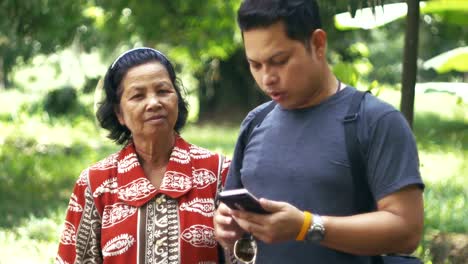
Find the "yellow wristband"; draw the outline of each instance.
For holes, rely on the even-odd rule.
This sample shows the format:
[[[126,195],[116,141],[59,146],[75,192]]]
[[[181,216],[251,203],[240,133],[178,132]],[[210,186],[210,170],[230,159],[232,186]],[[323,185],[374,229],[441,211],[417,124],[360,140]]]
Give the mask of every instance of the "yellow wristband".
[[[304,220],[301,229],[296,238],[297,241],[303,241],[310,226],[312,221],[312,215],[310,212],[306,211],[304,211]]]

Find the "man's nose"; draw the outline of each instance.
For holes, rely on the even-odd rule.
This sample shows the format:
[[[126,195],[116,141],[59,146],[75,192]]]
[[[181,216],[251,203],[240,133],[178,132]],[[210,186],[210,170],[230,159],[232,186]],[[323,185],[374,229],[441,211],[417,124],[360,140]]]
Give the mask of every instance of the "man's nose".
[[[263,75],[262,80],[263,85],[266,86],[270,86],[276,83],[278,80],[279,79],[277,74],[274,72],[267,70],[266,70]]]

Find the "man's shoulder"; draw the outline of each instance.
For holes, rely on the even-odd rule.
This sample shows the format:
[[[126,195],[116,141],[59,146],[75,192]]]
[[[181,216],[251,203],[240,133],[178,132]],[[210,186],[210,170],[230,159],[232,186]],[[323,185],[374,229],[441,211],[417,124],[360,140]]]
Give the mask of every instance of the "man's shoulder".
[[[266,101],[268,102],[263,103],[256,107],[248,113],[248,114],[245,119],[252,119],[258,114],[263,111],[272,103],[274,104],[274,102],[272,101]]]
[[[242,122],[241,126],[241,130],[243,130],[247,128],[247,127],[253,120],[257,115],[264,111],[267,111],[267,109],[273,101],[268,101],[256,107],[247,114],[247,115]]]
[[[396,115],[401,115],[400,111],[394,107],[394,106],[372,94],[367,94],[364,98],[360,110],[362,114],[367,121],[368,124],[372,126],[374,124],[383,117],[391,113],[398,114]]]
[[[381,111],[397,111],[397,110],[394,106],[387,102],[382,99],[378,98],[378,97],[371,93],[367,94],[364,99],[364,104],[366,107],[367,111],[371,111],[372,110],[380,112]]]

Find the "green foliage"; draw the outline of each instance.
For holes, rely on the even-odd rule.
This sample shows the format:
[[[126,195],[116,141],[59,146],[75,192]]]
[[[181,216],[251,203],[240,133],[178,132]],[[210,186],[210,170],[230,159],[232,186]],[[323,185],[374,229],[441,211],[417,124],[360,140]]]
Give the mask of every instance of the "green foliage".
[[[426,5],[421,8],[421,13],[434,14],[442,17],[445,22],[458,25],[467,25],[468,23],[466,19],[466,15],[468,15],[468,1],[452,0],[431,0],[433,1],[428,1]]]
[[[97,153],[88,146],[78,144],[68,147],[57,145],[47,145],[39,144],[36,139],[12,135],[4,139],[4,143],[0,149],[0,180],[2,183],[0,186],[0,211],[5,212],[0,221],[0,226],[13,226],[18,220],[31,214],[40,217],[46,216],[50,210],[66,204],[70,191],[65,191],[74,181],[79,175],[79,171],[83,169],[89,164],[97,159],[96,155]]]
[[[426,202],[425,207],[425,221],[426,229],[436,230],[439,232],[445,232],[464,233],[468,232],[468,203],[468,189],[466,186],[466,179],[464,182],[452,181],[444,181],[436,184],[432,183],[428,183],[424,193],[424,197]]]
[[[57,239],[58,235],[58,230],[61,230],[62,227],[52,218],[39,218],[32,216],[24,222],[28,225],[23,225],[19,227],[16,231],[20,237],[41,242],[53,241]]]
[[[387,26],[386,30],[380,29],[376,29],[369,32],[369,46],[370,54],[369,59],[372,63],[374,67],[372,71],[369,74],[369,79],[373,80],[377,80],[382,83],[396,84],[401,82],[402,68],[402,64],[401,60],[403,57],[403,49],[402,49],[404,40],[403,31],[403,24],[400,20]]]
[[[199,113],[199,121],[209,121],[218,120],[234,122],[240,122],[249,111],[258,105],[269,100],[270,100],[257,86],[249,70],[249,66],[245,57],[245,53],[244,49],[239,49],[226,60],[214,59],[208,63],[204,64],[202,68],[196,73],[196,77],[200,80],[198,86],[198,96],[200,104]],[[226,120],[226,109],[230,109],[229,120]]]
[[[57,243],[60,233],[63,228],[64,208],[57,209],[59,210],[49,212],[47,218],[39,218],[32,216],[26,219],[16,222],[14,229],[6,229],[0,228],[0,254],[2,263],[55,263],[53,261],[57,251]]]
[[[82,0],[72,1],[50,0],[26,1],[5,0],[0,3],[0,52],[2,61],[0,64],[0,69],[4,74],[8,74],[19,59],[26,62],[36,54],[47,54],[55,51],[57,48],[67,46],[72,42],[79,27],[87,23],[85,18],[81,14],[81,9],[86,1]],[[6,78],[9,76],[2,76]]]
[[[333,71],[336,76],[340,80],[344,83],[349,84],[354,87],[356,87],[358,83],[359,75],[360,77],[358,70],[355,68],[353,63],[340,62],[333,65]]]
[[[89,6],[83,14],[94,21],[93,27],[88,29],[91,38],[83,43],[88,47],[95,46],[97,42],[99,47],[105,47],[104,53],[115,55],[113,51],[119,46],[130,47],[137,45],[144,45],[158,48],[169,54],[171,58],[175,57],[180,63],[189,61],[193,65],[199,65],[212,57],[225,58],[241,43],[233,41],[236,29],[235,20],[235,10],[240,1],[225,1],[211,0],[203,2],[203,8],[200,8],[200,1],[177,0],[153,1],[148,0],[140,1],[97,1],[95,6]]]
[[[368,48],[366,44],[362,42],[356,42],[344,50],[340,53],[332,53],[333,69],[334,74],[344,83],[349,84],[352,86],[357,87],[360,80],[365,78],[372,71],[373,67],[368,58],[370,53]]]
[[[459,151],[468,149],[468,127],[468,123],[462,119],[457,118],[447,119],[440,116],[434,113],[418,113],[415,122],[415,132],[418,138],[417,138],[422,148],[432,151],[446,151],[446,152],[458,150]],[[460,111],[464,108],[462,104]]]
[[[98,84],[99,80],[99,78],[97,77],[89,77],[85,79],[85,84],[84,84],[82,89],[83,93],[88,94],[92,94],[90,93],[95,92],[95,90]]]
[[[71,125],[79,127],[86,132],[90,130],[96,129],[96,124],[90,123],[89,120],[94,120],[94,111],[93,106],[94,100],[93,95],[78,93],[75,88],[68,86],[63,87],[52,90],[46,93],[39,92],[30,94],[30,98],[16,101],[18,99],[12,98],[14,103],[4,109],[8,111],[2,114],[0,111],[0,119],[15,121],[15,123],[20,129],[26,123],[32,126],[44,123],[51,125],[53,127],[59,127],[64,128]],[[10,97],[25,97],[24,95],[16,94]],[[8,102],[8,96],[4,102]],[[46,131],[35,131],[41,133]]]
[[[76,89],[72,87],[66,86],[61,88],[50,91],[47,93],[44,99],[44,110],[50,115],[54,115],[58,116],[66,114],[72,112],[78,105],[78,101]]]
[[[23,85],[28,94],[12,91],[0,94],[0,197],[0,213],[0,255],[6,263],[21,261],[28,263],[51,263],[62,224],[71,189],[81,170],[119,148],[105,138],[95,124],[92,107],[93,99],[91,94],[76,93],[78,106],[63,115],[50,115],[45,112],[46,93],[30,93],[30,81],[34,78],[38,79],[42,73],[34,72]],[[205,1],[201,9],[199,1],[178,0],[174,1],[120,1],[44,1],[22,2],[7,0],[0,3],[0,53],[8,63],[27,61],[33,54],[53,52],[76,40],[74,47],[90,50],[96,47],[105,55],[116,55],[116,51],[139,45],[156,47],[168,53],[177,63],[178,69],[190,68],[190,74],[217,59],[232,60],[242,42],[235,26],[235,11],[240,1]],[[427,186],[425,191],[426,231],[434,230],[467,233],[467,193],[468,149],[467,106],[461,102],[455,103],[450,95],[436,96],[429,102],[427,94],[417,94],[415,133],[420,151],[421,171]],[[348,1],[322,0],[324,25],[328,33],[334,68],[341,80],[351,84],[375,79],[385,83],[398,83],[401,73],[402,46],[404,22],[397,22],[372,32],[336,32],[330,20],[335,12],[347,10]],[[444,23],[448,16],[441,14],[423,16],[420,58],[427,58],[458,45],[466,45],[466,41],[453,37],[466,35],[468,28]],[[198,126],[189,123],[182,133],[183,137],[193,143],[231,156],[239,125],[227,126],[218,124]],[[399,99],[396,90],[380,89],[382,98],[397,104]],[[417,254],[427,254],[427,235]],[[91,91],[96,86],[91,79],[82,92]],[[53,71],[59,74],[64,66],[58,62]],[[351,9],[366,1],[354,0]],[[372,87],[383,87],[373,81]],[[434,105],[444,106],[434,110]],[[236,87],[234,80],[230,86]],[[46,88],[52,86],[47,82]]]

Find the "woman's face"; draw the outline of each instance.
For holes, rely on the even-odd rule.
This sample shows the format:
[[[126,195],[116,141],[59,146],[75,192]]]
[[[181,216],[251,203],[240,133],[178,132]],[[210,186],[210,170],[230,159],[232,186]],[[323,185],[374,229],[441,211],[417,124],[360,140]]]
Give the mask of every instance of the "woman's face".
[[[121,82],[120,91],[121,95],[120,104],[116,110],[116,112],[119,122],[130,130],[134,139],[154,138],[155,134],[172,133],[178,116],[178,97],[174,86],[165,67],[161,63],[154,61],[130,68],[124,77]]]

